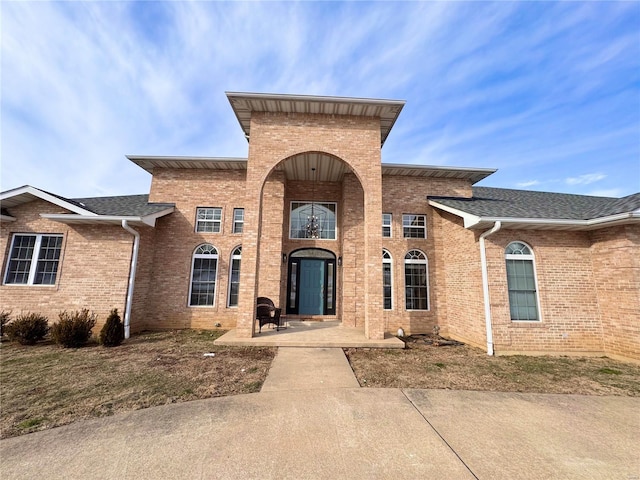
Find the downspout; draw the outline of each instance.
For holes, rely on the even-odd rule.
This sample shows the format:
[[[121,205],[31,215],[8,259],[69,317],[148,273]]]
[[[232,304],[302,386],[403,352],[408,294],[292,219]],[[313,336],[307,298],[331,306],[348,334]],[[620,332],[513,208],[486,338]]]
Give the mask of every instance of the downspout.
[[[127,291],[126,304],[124,318],[124,338],[127,339],[130,337],[130,326],[131,308],[133,296],[137,263],[139,248],[140,234],[128,225],[127,220],[123,219],[122,222],[122,227],[128,232],[134,236],[134,240]]]
[[[494,355],[493,340],[491,314],[488,278],[486,253],[485,244],[485,238],[486,238],[500,230],[501,226],[501,221],[496,221],[493,227],[481,234],[479,238],[481,259],[481,264],[484,304],[486,329],[487,347],[487,354],[491,356]]]

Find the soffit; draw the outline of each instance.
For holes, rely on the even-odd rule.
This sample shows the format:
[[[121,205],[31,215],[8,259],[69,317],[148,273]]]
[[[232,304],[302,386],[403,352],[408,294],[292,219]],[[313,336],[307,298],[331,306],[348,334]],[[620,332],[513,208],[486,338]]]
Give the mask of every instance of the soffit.
[[[496,172],[496,169],[480,168],[454,167],[437,166],[382,163],[382,174],[392,176],[407,176],[418,177],[441,178],[451,178],[469,180],[472,184],[476,183],[492,174]]]
[[[227,97],[246,136],[250,136],[250,119],[253,112],[292,113],[355,116],[380,118],[381,142],[383,145],[406,101],[341,97],[296,95],[266,94],[227,92]]]

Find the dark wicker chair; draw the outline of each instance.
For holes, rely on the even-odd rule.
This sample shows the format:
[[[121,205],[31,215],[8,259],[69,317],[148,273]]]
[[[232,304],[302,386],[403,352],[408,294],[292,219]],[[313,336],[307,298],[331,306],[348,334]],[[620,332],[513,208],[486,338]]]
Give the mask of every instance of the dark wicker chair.
[[[259,323],[259,333],[261,333],[262,326],[268,324],[272,324],[276,326],[276,330],[279,331],[280,325],[281,309],[276,307],[275,306],[272,300],[266,297],[257,297],[257,310],[256,317]]]

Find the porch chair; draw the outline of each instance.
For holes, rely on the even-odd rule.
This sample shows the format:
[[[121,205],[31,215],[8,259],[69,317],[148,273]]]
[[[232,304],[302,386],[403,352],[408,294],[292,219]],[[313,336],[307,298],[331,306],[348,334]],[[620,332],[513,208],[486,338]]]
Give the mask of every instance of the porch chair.
[[[281,308],[276,308],[272,300],[266,297],[257,297],[257,310],[256,317],[259,323],[259,333],[261,333],[262,326],[266,324],[274,324],[276,327],[276,331],[279,331],[280,326]]]

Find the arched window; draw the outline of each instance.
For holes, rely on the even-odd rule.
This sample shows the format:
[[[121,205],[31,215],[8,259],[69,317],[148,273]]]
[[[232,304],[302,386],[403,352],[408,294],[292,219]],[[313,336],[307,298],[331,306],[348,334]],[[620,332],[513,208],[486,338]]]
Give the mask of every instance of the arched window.
[[[535,272],[534,256],[530,247],[522,242],[516,241],[511,243],[506,247],[505,252],[506,268],[511,320],[514,321],[540,321],[539,314],[537,288]]]
[[[240,277],[241,251],[241,246],[236,247],[231,254],[229,282],[228,307],[237,307],[238,305]]]
[[[393,305],[392,298],[392,258],[390,254],[387,250],[383,249],[382,261],[383,277],[383,308],[386,310],[391,310]]]
[[[213,306],[215,299],[215,291],[217,271],[218,256],[218,252],[214,246],[209,244],[202,244],[195,249],[192,260],[192,270],[190,287],[189,302],[189,306]]]
[[[426,255],[421,250],[411,250],[405,256],[404,264],[405,270],[405,305],[407,310],[429,310],[428,291],[428,268]]]

